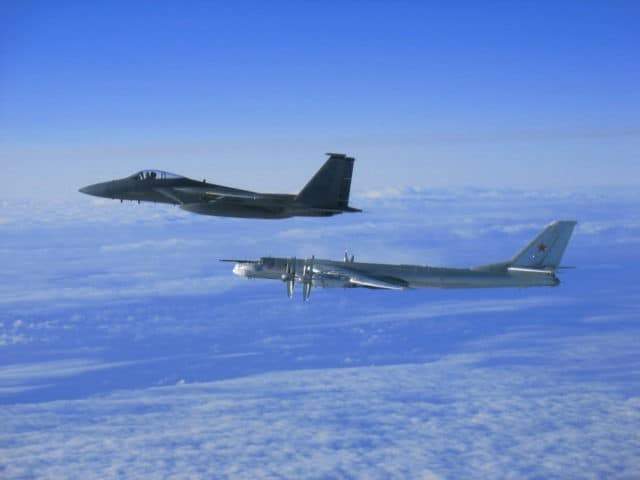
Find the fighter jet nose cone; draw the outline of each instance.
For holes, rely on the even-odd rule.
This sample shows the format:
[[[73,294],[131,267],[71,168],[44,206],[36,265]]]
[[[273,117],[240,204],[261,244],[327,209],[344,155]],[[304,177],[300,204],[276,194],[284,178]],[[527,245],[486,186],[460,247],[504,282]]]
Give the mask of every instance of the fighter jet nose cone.
[[[94,185],[89,185],[79,189],[79,192],[85,194],[93,196],[103,197],[107,196],[107,189],[105,184],[92,184]]]
[[[92,196],[111,199],[120,198],[123,190],[118,186],[117,182],[111,181],[107,182],[98,183],[86,186],[79,189],[79,192],[85,194]]]
[[[86,186],[79,189],[79,192],[88,195],[97,196],[99,195],[98,188],[96,188],[96,185],[88,185],[90,186]]]

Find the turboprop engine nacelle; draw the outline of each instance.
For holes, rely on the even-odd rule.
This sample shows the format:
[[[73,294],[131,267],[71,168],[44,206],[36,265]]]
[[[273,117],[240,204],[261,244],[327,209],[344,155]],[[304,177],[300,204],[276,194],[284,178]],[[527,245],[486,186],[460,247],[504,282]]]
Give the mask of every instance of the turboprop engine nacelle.
[[[320,275],[316,274],[313,279],[313,283],[315,287],[328,288],[341,288],[350,287],[351,285],[348,280],[333,276],[324,275]]]

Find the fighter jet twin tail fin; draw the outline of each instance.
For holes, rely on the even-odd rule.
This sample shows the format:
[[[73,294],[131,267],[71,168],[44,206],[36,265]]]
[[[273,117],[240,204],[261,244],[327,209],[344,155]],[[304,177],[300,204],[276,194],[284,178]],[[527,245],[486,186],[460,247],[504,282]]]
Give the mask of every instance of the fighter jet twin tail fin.
[[[344,154],[328,153],[329,158],[299,193],[296,198],[297,201],[319,208],[338,211],[361,211],[349,206],[349,200],[353,169],[355,159]]]

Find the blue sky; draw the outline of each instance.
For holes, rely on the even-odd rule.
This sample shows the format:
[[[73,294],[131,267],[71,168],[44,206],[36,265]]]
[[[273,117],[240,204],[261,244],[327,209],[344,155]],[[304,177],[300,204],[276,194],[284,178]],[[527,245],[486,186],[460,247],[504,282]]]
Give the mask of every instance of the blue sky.
[[[640,286],[637,280],[640,258],[638,5],[634,2],[491,2],[436,5],[425,2],[233,2],[233,7],[207,2],[1,2],[0,13],[0,157],[4,185],[0,199],[0,478],[583,478],[634,478],[640,470]],[[241,280],[218,258],[277,256],[340,258],[346,248],[362,261],[465,266],[508,259],[554,218],[580,221],[568,249],[559,288],[382,292],[360,289],[314,290],[310,304],[288,300],[282,283]],[[125,204],[79,195],[77,187],[151,166],[246,188],[296,192],[321,163],[325,151],[345,151],[357,157],[352,203],[366,213],[326,218],[265,221],[202,217],[169,206]]]
[[[4,2],[0,8],[5,27],[0,35],[0,155],[7,185],[4,195],[71,198],[78,186],[152,167],[256,189],[297,191],[320,162],[324,151],[345,151],[358,157],[360,166],[354,188],[364,190],[389,186],[511,185],[516,187],[638,185],[640,127],[638,123],[640,71],[637,60],[639,6],[634,2],[541,2],[516,4],[508,2],[461,2],[452,6],[422,2],[234,2],[232,6],[206,2],[55,2]]]

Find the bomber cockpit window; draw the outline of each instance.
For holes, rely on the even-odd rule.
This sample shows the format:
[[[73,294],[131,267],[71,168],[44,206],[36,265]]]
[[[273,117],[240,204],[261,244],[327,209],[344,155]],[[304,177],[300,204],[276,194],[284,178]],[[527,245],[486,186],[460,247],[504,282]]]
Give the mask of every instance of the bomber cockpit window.
[[[157,170],[143,170],[133,175],[131,178],[141,181],[148,180],[164,180],[184,178],[178,175],[168,172]]]

